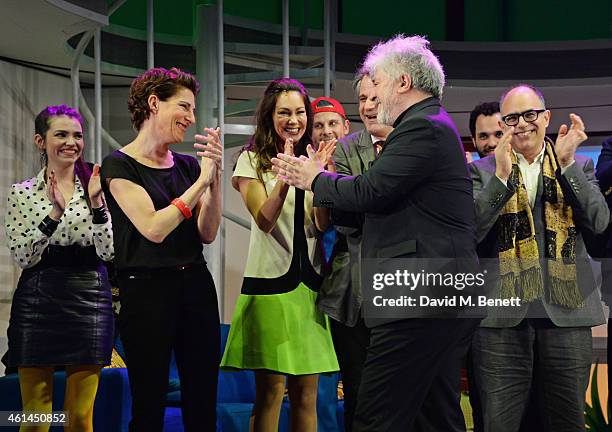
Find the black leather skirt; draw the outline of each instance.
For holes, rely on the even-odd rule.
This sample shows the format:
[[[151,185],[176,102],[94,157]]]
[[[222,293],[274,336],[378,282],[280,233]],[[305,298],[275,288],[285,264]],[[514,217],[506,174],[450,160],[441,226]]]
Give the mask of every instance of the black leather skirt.
[[[49,246],[41,262],[32,268],[23,270],[13,298],[9,323],[7,363],[9,367],[109,364],[112,351],[114,327],[111,299],[111,291],[106,269],[101,260],[97,259],[94,247],[58,246]]]

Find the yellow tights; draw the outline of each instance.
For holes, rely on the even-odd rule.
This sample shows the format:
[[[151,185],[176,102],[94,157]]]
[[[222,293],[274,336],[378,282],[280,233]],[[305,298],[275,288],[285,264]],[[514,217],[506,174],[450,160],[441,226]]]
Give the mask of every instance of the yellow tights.
[[[93,432],[93,407],[99,381],[101,366],[97,365],[66,366],[66,390],[63,410],[68,412],[69,422],[63,429],[67,432]],[[23,410],[27,412],[52,413],[53,380],[53,367],[22,367],[18,368]],[[48,432],[49,424],[30,426],[22,426],[19,432]]]

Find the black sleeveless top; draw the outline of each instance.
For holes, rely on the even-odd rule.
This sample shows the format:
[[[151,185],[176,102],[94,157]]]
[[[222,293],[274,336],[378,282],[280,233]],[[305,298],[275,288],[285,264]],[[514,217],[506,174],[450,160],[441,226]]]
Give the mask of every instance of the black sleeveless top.
[[[117,150],[104,159],[101,169],[102,186],[112,219],[115,253],[115,265],[118,271],[129,269],[152,269],[167,268],[205,263],[202,253],[203,248],[198,235],[195,217],[183,221],[159,244],[147,240],[136,228],[121,209],[110,192],[107,180],[115,178],[127,179],[143,187],[150,196],[156,210],[162,209],[170,205],[171,201],[184,193],[196,180],[200,173],[199,163],[194,157],[173,152],[174,165],[169,168],[153,168],[142,164],[123,152]]]

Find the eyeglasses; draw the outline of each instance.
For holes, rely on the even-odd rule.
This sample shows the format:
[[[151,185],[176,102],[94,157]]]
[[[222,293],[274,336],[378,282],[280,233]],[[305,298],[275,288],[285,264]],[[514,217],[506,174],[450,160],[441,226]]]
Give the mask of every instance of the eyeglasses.
[[[508,126],[516,126],[519,122],[521,116],[524,120],[524,121],[528,123],[532,123],[536,121],[540,113],[545,112],[547,109],[538,109],[536,110],[532,109],[519,113],[513,113],[502,117],[502,121]]]

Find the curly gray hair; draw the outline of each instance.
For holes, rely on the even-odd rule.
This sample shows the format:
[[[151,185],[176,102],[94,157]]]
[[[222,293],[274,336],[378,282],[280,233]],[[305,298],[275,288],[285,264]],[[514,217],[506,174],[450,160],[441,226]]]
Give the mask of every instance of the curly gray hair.
[[[438,59],[429,48],[429,41],[423,36],[407,36],[399,34],[387,41],[378,44],[371,48],[365,59],[360,72],[363,76],[364,72],[373,77],[377,69],[383,71],[392,79],[397,79],[402,75],[407,75],[411,77],[413,87],[437,97],[441,97],[445,81],[444,71]]]

